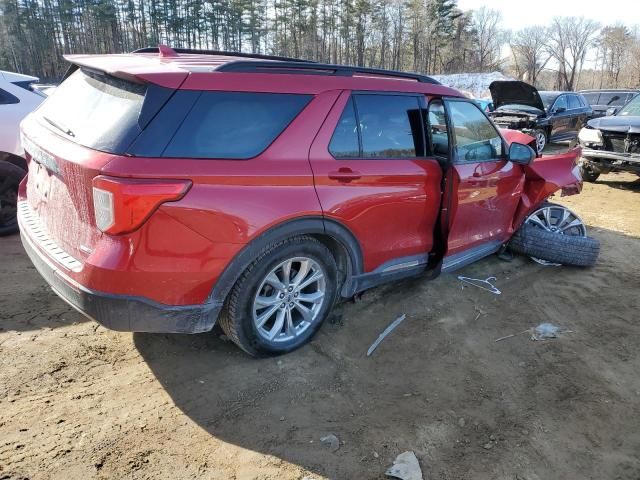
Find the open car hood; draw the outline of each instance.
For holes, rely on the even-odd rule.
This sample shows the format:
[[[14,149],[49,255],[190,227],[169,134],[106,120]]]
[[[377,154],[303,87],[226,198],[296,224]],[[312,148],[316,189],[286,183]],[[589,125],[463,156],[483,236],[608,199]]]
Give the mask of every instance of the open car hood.
[[[511,104],[520,104],[530,106],[538,109],[544,112],[544,105],[539,94],[537,89],[531,85],[521,81],[493,81],[489,87],[494,105],[496,109],[504,105]]]
[[[609,131],[624,133],[640,133],[640,116],[628,116],[616,115],[614,116],[600,117],[589,121],[588,125],[593,128]]]

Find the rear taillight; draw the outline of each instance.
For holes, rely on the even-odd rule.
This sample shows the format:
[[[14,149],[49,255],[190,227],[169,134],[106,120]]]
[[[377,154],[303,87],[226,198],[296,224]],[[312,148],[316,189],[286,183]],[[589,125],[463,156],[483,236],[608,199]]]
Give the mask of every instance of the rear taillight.
[[[153,180],[125,179],[100,176],[93,179],[93,200],[96,225],[101,231],[113,235],[128,233],[140,227],[158,207],[161,203],[178,200],[183,197],[191,186],[191,182],[187,180]]]

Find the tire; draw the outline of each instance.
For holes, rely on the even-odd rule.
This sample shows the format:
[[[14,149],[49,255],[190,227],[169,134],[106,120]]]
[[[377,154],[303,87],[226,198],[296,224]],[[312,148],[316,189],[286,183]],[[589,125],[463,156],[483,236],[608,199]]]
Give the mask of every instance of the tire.
[[[546,132],[542,129],[535,129],[534,136],[536,140],[536,151],[538,155],[542,155],[543,151],[546,146],[548,142],[548,136]]]
[[[309,236],[299,236],[276,243],[268,247],[248,266],[232,289],[228,297],[226,307],[222,313],[219,322],[222,329],[233,342],[250,355],[259,357],[283,354],[295,350],[308,342],[320,327],[329,314],[336,300],[338,279],[336,262],[331,252],[324,244]],[[301,288],[292,287],[302,270],[304,261],[308,269],[297,283]],[[306,282],[316,276],[320,279],[303,288]],[[316,296],[323,302],[302,300],[303,296],[307,299]],[[288,261],[290,274],[287,282],[285,271]],[[281,287],[276,287],[271,275],[275,275]],[[259,322],[269,314],[268,321],[261,326]],[[266,338],[275,331],[275,338]],[[309,316],[305,318],[304,309]]]
[[[510,241],[510,248],[514,252],[556,263],[582,267],[589,267],[595,265],[599,254],[600,244],[597,239],[590,237],[563,235],[547,231],[528,224],[523,224]]]
[[[589,182],[595,182],[598,178],[600,176],[600,172],[591,168],[588,165],[584,164],[580,167],[580,172],[583,180]]]
[[[17,197],[19,184],[26,174],[25,170],[9,162],[0,161],[0,236],[6,236],[18,232],[18,224],[16,215],[17,211]]]

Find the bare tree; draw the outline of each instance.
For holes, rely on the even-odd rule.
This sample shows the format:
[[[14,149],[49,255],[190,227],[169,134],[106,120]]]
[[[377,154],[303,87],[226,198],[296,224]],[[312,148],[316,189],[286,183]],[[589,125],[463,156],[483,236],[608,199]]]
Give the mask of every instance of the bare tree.
[[[499,68],[501,64],[501,50],[504,42],[505,32],[500,28],[501,14],[499,11],[482,7],[473,13],[473,17],[472,25],[477,37],[478,44],[479,70],[482,72],[495,70]]]
[[[535,85],[539,74],[546,66],[551,58],[546,45],[548,34],[547,30],[543,27],[539,26],[531,26],[518,31],[512,36],[510,44],[511,50],[514,57],[514,64],[517,77],[534,85]]]
[[[621,71],[629,59],[631,49],[633,46],[633,38],[628,28],[621,25],[603,27],[596,42],[599,52],[599,57],[602,67],[600,78],[600,88],[605,83],[617,87],[619,83]]]
[[[594,43],[594,38],[599,28],[599,24],[591,19],[573,17],[555,17],[549,29],[549,38],[547,44],[548,53],[558,62],[558,88],[565,90],[574,90],[579,74],[582,69],[587,53]]]

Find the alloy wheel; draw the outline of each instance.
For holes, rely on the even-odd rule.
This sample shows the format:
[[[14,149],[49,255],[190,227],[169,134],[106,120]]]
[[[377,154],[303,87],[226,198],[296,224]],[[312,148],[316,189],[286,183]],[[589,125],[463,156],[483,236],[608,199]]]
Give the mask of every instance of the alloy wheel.
[[[545,205],[529,215],[525,221],[526,224],[532,225],[550,232],[565,235],[580,236],[587,237],[586,227],[583,221],[574,213],[565,207],[558,205]],[[530,257],[536,262],[543,265],[552,265],[556,266],[560,264],[533,257]]]
[[[542,154],[543,151],[546,146],[546,137],[543,131],[538,131],[535,136],[536,140],[536,145],[538,154]]]
[[[269,342],[285,342],[291,340],[305,332],[316,320],[326,300],[326,275],[321,266],[311,258],[305,257],[294,257],[284,261],[271,270],[261,282],[253,301],[253,321],[259,335]]]

